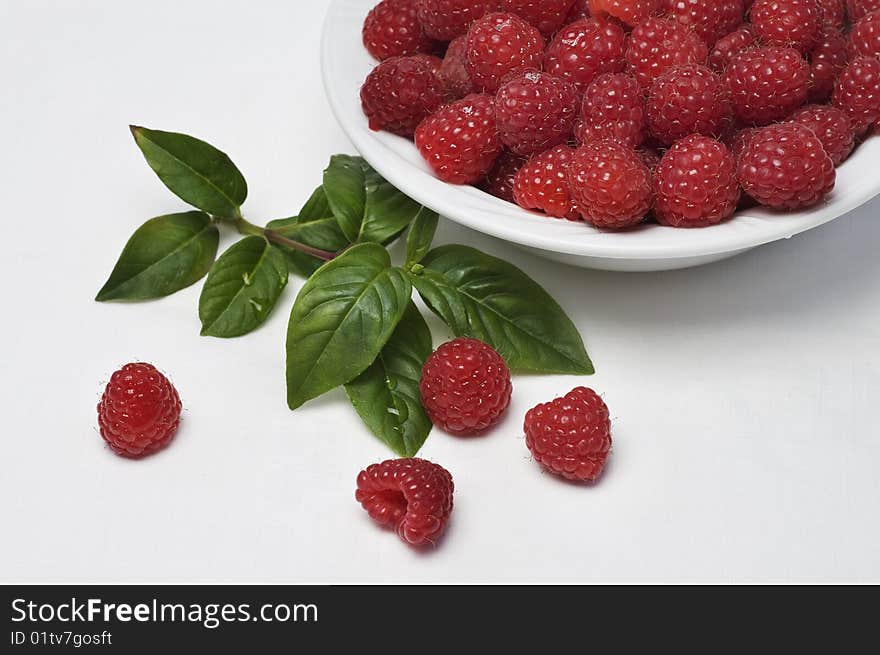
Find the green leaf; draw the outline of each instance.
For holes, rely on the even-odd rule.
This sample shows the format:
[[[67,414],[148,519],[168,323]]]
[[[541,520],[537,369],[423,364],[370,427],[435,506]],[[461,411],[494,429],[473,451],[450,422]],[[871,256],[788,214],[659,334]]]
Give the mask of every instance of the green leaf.
[[[327,200],[345,236],[353,243],[366,242],[385,243],[403,231],[421,210],[421,205],[399,191],[382,177],[362,158],[345,155],[335,155],[324,173],[324,189]]]
[[[518,268],[506,262],[469,247],[458,245],[448,245],[432,250],[421,263],[425,269],[410,274],[411,281],[430,308],[447,323],[456,335],[477,338],[491,344],[513,369],[542,372],[592,374],[594,370],[577,329],[559,306],[548,293]]]
[[[208,272],[216,256],[219,240],[219,232],[209,216],[201,212],[193,211],[156,217],[143,224],[128,241],[109,278],[96,297],[97,301],[122,300],[143,300],[167,296],[196,282]]]
[[[263,323],[273,308],[288,280],[287,260],[282,252],[268,243],[263,237],[249,236],[236,243],[225,252],[213,266],[202,290],[199,302],[199,314],[202,325],[201,335],[227,338],[239,336],[252,331]]]
[[[287,338],[287,392],[289,408],[295,409],[307,401],[350,381],[371,365],[388,340],[404,312],[411,294],[411,285],[401,269],[392,268],[388,252],[379,244],[362,244],[353,247],[323,266],[308,280],[299,293],[291,313]]]
[[[430,249],[438,225],[439,215],[430,209],[423,207],[414,220],[408,233],[406,247],[406,269],[421,262]]]
[[[247,197],[247,187],[245,179],[227,155],[209,144],[188,135],[154,130],[131,125],[131,131],[147,162],[170,191],[189,204],[215,216],[233,218],[240,216],[240,207]]]
[[[403,317],[390,338],[372,365],[352,381],[345,385],[346,392],[359,415],[372,432],[401,457],[412,457],[417,453],[429,435],[432,425],[422,406],[419,387],[422,367],[432,351],[431,333],[424,319],[414,304],[410,302]]]

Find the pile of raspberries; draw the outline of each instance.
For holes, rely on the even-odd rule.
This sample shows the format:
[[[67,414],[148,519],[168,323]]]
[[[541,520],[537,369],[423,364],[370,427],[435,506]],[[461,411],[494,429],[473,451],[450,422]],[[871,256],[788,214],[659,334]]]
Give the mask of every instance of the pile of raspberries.
[[[496,196],[530,210],[611,230],[630,228],[649,219],[672,227],[702,227],[728,220],[739,207],[756,203],[777,210],[799,210],[822,202],[834,189],[836,168],[880,121],[880,0],[383,0],[367,16],[362,33],[365,46],[379,62],[361,89],[362,106],[372,128],[411,138],[438,178],[449,183],[475,185]]]

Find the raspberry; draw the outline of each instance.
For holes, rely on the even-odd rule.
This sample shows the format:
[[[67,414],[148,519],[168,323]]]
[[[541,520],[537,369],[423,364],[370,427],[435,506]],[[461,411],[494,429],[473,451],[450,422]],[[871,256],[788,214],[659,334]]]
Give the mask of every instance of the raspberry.
[[[421,398],[426,412],[434,424],[449,433],[460,436],[474,435],[497,423],[509,405],[512,389],[509,369],[503,359],[493,348],[479,340],[470,338],[458,338],[440,346],[429,358],[424,365],[420,381]]]
[[[527,158],[505,150],[499,157],[480,185],[481,189],[494,196],[511,203],[516,203],[514,195],[514,184],[515,176],[526,162]]]
[[[861,19],[854,25],[850,34],[851,53],[856,56],[861,55],[877,57],[880,53],[880,11],[876,11],[867,15]]]
[[[494,102],[492,96],[481,94],[472,94],[460,100],[445,106],[424,120],[415,131],[415,142],[423,157],[441,180],[456,184],[471,184],[480,180],[491,168],[503,148],[495,121]]]
[[[402,136],[411,137],[419,123],[443,104],[443,92],[442,85],[424,57],[413,56],[388,59],[376,66],[368,76],[361,90],[361,100],[364,113],[369,120],[369,125],[372,130],[385,130]]]
[[[566,23],[566,19],[573,5],[573,0],[500,0],[500,10],[506,12],[516,14],[538,29],[543,35],[548,37],[552,35]]]
[[[449,44],[438,73],[438,77],[443,85],[445,97],[448,101],[457,100],[477,91],[466,69],[467,35],[459,36]]]
[[[725,79],[730,89],[733,111],[740,120],[749,124],[764,125],[784,118],[806,101],[810,78],[810,67],[798,51],[788,48],[767,47],[745,51],[734,57],[725,73]]]
[[[496,8],[497,1],[493,0],[417,0],[418,18],[425,32],[429,37],[442,41],[451,41],[455,38],[466,33],[470,24]]]
[[[540,210],[553,217],[579,221],[580,214],[572,199],[567,174],[568,169],[574,150],[566,145],[559,145],[544,153],[532,157],[518,172],[514,180],[514,195],[516,203],[523,208],[531,210]]]
[[[742,24],[744,11],[742,0],[662,0],[661,6],[664,15],[694,30],[708,46],[714,45],[719,39],[735,30]]]
[[[869,127],[880,119],[880,59],[861,56],[853,59],[846,67],[838,78],[833,95],[833,104],[844,111],[849,117],[852,122],[854,132],[858,135],[865,133]]]
[[[544,57],[544,70],[552,75],[564,78],[584,89],[600,74],[608,72],[621,72],[625,65],[624,54],[626,46],[626,35],[621,27],[609,21],[593,18],[588,18],[569,25],[559,31],[547,48]]]
[[[751,10],[751,21],[758,37],[765,45],[793,48],[806,53],[815,41],[820,25],[820,13],[816,0],[755,0]]]
[[[837,29],[843,29],[845,24],[846,12],[844,0],[817,0],[821,25],[833,27]]]
[[[653,190],[650,172],[644,162],[633,149],[613,141],[590,142],[576,150],[569,165],[568,174],[571,193],[585,220],[600,228],[607,229],[622,229],[641,223],[651,206]]]
[[[627,71],[634,76],[643,88],[649,88],[655,79],[668,69],[678,65],[695,64],[706,64],[708,56],[708,50],[703,40],[687,27],[673,20],[658,18],[650,18],[636,26],[631,34],[628,47],[626,51]]]
[[[509,81],[499,89],[495,100],[496,120],[503,143],[516,153],[526,156],[542,152],[553,146],[567,141],[572,134],[573,126],[578,114],[579,94],[576,86],[560,78],[536,71],[530,71]]]
[[[370,466],[358,474],[355,497],[376,523],[395,530],[403,541],[415,547],[435,543],[445,529],[453,509],[454,484],[450,473],[442,467],[429,461],[416,458],[386,460]]]
[[[517,16],[503,13],[491,13],[474,22],[467,33],[466,68],[471,79],[477,88],[488,93],[495,93],[505,80],[528,69],[540,68],[544,49],[544,40],[539,31]]]
[[[759,131],[759,128],[749,127],[745,127],[734,132],[726,142],[729,150],[736,161],[738,162],[741,155],[745,149],[753,135]]]
[[[755,43],[756,39],[753,28],[749,25],[743,25],[743,26],[721,38],[715,44],[709,56],[709,65],[715,72],[723,73],[734,56],[748,49]]]
[[[847,0],[847,11],[850,21],[854,23],[873,11],[880,9],[880,0]]]
[[[825,102],[831,97],[836,79],[849,60],[849,45],[847,39],[841,31],[826,25],[821,29],[816,42],[808,56],[811,68],[811,80],[809,94],[809,99],[814,102]]]
[[[152,365],[144,363],[129,363],[113,374],[97,407],[99,428],[102,437],[113,451],[122,456],[135,458],[148,455],[166,446],[177,432],[181,413],[181,403],[177,391],[169,380]]]
[[[596,16],[610,16],[619,20],[628,26],[633,27],[649,17],[658,13],[661,2],[657,0],[589,0],[588,5],[590,14]]]
[[[821,201],[833,190],[836,176],[833,163],[825,151],[819,138],[808,128],[796,123],[782,123],[769,126],[756,131],[748,140],[739,158],[738,165],[738,177],[743,190],[761,204],[771,208],[793,210],[811,206]]]
[[[740,189],[736,174],[736,161],[726,147],[717,140],[699,135],[693,135],[679,141],[665,153],[655,176],[656,196],[654,215],[659,223],[674,227],[702,227],[720,223],[733,215],[740,197]]]
[[[647,123],[652,135],[662,143],[668,145],[691,134],[718,136],[726,129],[731,120],[729,91],[719,76],[704,66],[688,65],[667,70],[652,85],[647,104]]]
[[[431,52],[435,46],[435,42],[425,34],[418,20],[416,4],[416,0],[383,0],[369,12],[363,26],[363,43],[370,54],[378,60],[384,60],[393,57],[404,56]]]
[[[589,4],[589,0],[575,0],[570,11],[563,24],[564,25],[568,25],[577,21],[590,17]]]
[[[610,415],[606,403],[592,390],[579,386],[567,394],[550,402],[537,405],[526,414],[524,425],[527,446],[535,459],[546,469],[569,480],[592,482],[598,479],[604,468],[610,453],[612,444]]]
[[[818,137],[834,165],[837,166],[847,158],[854,148],[854,136],[850,119],[843,111],[835,107],[824,105],[808,105],[794,113],[789,119],[807,127]]]
[[[575,129],[575,135],[579,143],[611,138],[631,147],[637,147],[643,142],[645,135],[645,100],[640,86],[634,78],[623,73],[608,73],[600,76],[589,86],[584,96],[581,108],[580,119]]]

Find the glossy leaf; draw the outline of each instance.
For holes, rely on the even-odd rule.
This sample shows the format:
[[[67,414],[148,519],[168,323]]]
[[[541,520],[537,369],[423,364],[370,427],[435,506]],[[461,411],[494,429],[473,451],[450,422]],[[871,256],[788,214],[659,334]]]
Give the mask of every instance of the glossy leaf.
[[[440,215],[424,206],[412,223],[407,237],[406,252],[406,265],[407,269],[421,261],[429,251],[435,235]]]

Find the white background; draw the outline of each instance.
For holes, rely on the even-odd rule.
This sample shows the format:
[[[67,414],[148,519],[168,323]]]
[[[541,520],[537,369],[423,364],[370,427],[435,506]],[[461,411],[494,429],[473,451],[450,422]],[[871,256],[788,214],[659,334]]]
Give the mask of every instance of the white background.
[[[706,268],[660,274],[602,274],[553,264],[444,221],[437,241],[470,243],[524,267],[556,297],[580,327],[599,372],[593,378],[517,376],[511,411],[501,426],[483,439],[460,440],[435,431],[421,453],[451,470],[457,486],[454,520],[439,549],[420,554],[374,526],[353,499],[355,474],[363,467],[391,455],[361,424],[339,391],[290,413],[284,401],[284,338],[287,313],[301,281],[293,280],[268,323],[255,334],[229,341],[198,337],[197,285],[165,300],[141,304],[99,304],[92,301],[131,232],[149,217],[182,209],[148,169],[127,132],[128,123],[192,133],[228,151],[250,182],[246,216],[260,222],[295,213],[317,183],[331,153],[352,151],[326,106],[319,77],[318,38],[326,1],[230,2],[2,0],[0,47],[0,179],[2,183],[2,452],[0,456],[0,580],[7,582],[562,582],[880,581],[878,502],[880,498],[880,286],[878,201],[815,231]],[[585,489],[542,474],[525,449],[520,424],[526,409],[584,382],[603,393],[615,419],[613,460],[599,485]],[[187,407],[180,433],[170,449],[144,461],[121,460],[105,448],[96,430],[95,404],[111,371],[129,360],[150,360],[171,375]],[[433,320],[437,343],[450,336]]]

